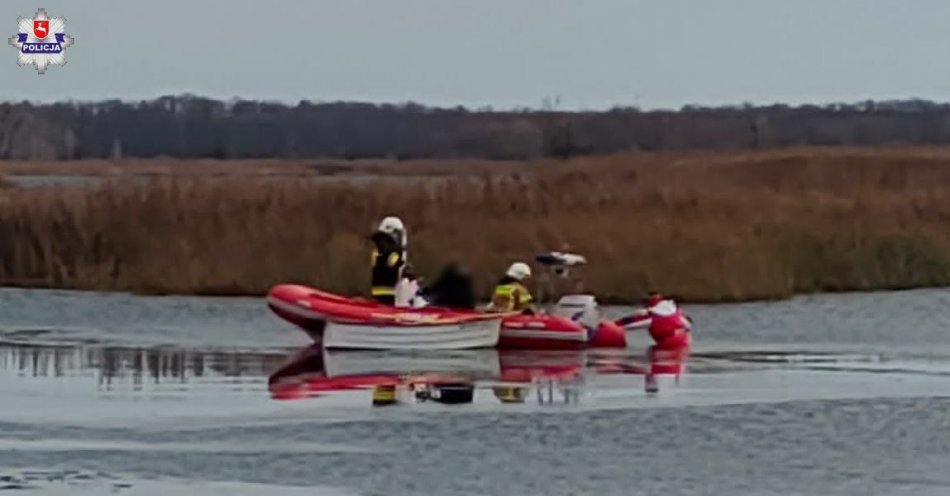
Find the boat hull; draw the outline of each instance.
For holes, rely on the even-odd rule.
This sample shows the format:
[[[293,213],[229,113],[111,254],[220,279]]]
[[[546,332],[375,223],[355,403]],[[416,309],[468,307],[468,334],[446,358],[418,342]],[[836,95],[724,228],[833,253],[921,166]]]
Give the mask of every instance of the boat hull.
[[[410,309],[397,308],[359,299],[348,298],[297,285],[280,285],[270,291],[267,298],[269,306],[277,315],[305,331],[314,341],[327,349],[380,350],[386,349],[439,350],[492,348],[498,345],[501,323],[506,315],[434,308]]]
[[[314,342],[328,349],[352,349],[356,350],[403,349],[441,350],[487,348],[534,350],[579,350],[591,348],[626,348],[626,336],[623,328],[611,322],[601,322],[591,330],[570,319],[555,315],[520,315],[484,313],[433,308],[399,309],[362,300],[343,297],[298,285],[281,285],[272,289],[267,297],[268,305],[274,313],[306,332]]]
[[[519,315],[507,318],[503,321],[500,335],[499,348],[504,349],[520,349],[561,350],[583,349],[587,347],[588,333],[583,327],[569,320],[549,315]]]
[[[406,352],[376,351],[337,352],[327,351],[322,354],[326,376],[333,377],[359,375],[410,375],[421,374],[466,375],[481,379],[497,377],[501,368],[498,352],[492,348],[481,350],[462,350],[451,352],[440,351],[436,353],[419,352],[414,350]]]
[[[535,316],[516,316],[506,318],[502,323],[498,349],[539,350],[579,350],[591,348],[625,348],[627,343],[624,329],[611,322],[600,322],[594,330],[590,331],[578,323],[565,318],[551,315],[539,315]]]
[[[372,350],[457,350],[495,347],[499,340],[501,317],[464,322],[414,326],[390,326],[366,324],[340,323],[332,321],[327,321],[322,337],[322,345],[327,349]]]

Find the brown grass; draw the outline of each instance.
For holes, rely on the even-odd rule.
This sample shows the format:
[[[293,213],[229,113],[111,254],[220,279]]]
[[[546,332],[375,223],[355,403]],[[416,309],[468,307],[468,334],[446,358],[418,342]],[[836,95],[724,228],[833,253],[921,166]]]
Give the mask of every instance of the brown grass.
[[[356,164],[339,178],[311,180],[325,173],[300,163],[283,164],[295,173],[285,175],[280,161],[247,164],[232,173],[219,162],[202,165],[221,174],[184,173],[184,163],[140,163],[129,167],[169,171],[146,182],[129,180],[125,171],[97,188],[0,189],[0,284],[179,293],[260,294],[277,282],[295,281],[350,294],[365,292],[369,283],[367,233],[381,216],[400,214],[410,227],[411,258],[422,273],[432,275],[448,259],[463,259],[475,269],[483,292],[511,260],[528,258],[541,249],[572,249],[588,255],[592,263],[586,272],[590,288],[610,301],[632,300],[652,288],[692,300],[720,301],[781,297],[801,292],[888,289],[950,284],[950,151],[939,149],[850,150],[799,149],[783,151],[727,153],[638,153],[560,162],[502,163],[471,161]],[[23,164],[7,163],[0,173],[22,173]]]

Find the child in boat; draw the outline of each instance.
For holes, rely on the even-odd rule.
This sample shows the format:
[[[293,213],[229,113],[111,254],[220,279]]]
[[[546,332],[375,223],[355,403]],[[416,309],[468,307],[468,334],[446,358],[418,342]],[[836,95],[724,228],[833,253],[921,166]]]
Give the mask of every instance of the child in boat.
[[[511,312],[534,313],[533,298],[525,284],[532,274],[529,264],[521,262],[515,262],[510,266],[505,275],[499,282],[494,291],[490,309],[502,312]]]
[[[397,217],[390,216],[383,219],[378,228],[371,236],[374,247],[371,258],[372,272],[371,284],[372,282],[371,295],[377,302],[389,305],[394,305],[395,301],[396,288],[403,276],[403,271],[406,264],[406,253],[407,237],[403,222]]]

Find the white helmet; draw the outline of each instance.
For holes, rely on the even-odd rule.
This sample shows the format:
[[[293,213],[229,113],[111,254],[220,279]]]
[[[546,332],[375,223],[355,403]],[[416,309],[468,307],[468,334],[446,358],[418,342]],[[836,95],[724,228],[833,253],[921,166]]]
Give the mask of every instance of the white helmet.
[[[388,216],[381,221],[378,228],[378,231],[388,234],[393,235],[404,232],[404,224],[398,217]]]
[[[531,276],[531,269],[529,265],[525,263],[521,262],[516,262],[511,265],[508,269],[506,273],[507,276],[517,280],[521,281]]]
[[[398,217],[392,216],[388,216],[381,221],[377,230],[390,236],[404,251],[403,256],[405,260],[405,249],[407,245],[407,234],[405,230],[403,222]]]

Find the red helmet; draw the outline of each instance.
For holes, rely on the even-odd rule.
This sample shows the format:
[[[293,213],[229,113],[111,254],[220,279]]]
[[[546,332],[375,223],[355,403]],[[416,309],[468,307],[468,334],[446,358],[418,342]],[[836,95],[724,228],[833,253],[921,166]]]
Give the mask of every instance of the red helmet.
[[[662,302],[664,298],[660,294],[656,293],[651,293],[648,297],[646,301],[646,307],[652,307]]]

